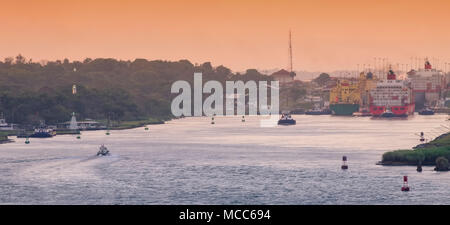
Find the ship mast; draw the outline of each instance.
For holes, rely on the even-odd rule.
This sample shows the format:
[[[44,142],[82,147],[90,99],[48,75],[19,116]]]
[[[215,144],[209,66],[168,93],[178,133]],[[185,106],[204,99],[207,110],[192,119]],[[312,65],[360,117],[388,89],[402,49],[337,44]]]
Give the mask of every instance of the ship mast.
[[[289,75],[293,78],[295,76],[293,72],[292,54],[292,47],[291,34],[291,30],[289,30],[289,44],[288,48],[289,54],[289,63],[288,67],[289,65],[288,71],[289,69]],[[286,94],[286,105],[289,106],[289,96],[290,95]]]

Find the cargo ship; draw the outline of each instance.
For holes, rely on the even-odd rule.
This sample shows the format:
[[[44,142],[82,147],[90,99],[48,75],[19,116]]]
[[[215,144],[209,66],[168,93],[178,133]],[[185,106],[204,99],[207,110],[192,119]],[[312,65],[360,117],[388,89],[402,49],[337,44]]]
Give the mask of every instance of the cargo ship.
[[[376,84],[376,87],[370,91],[370,99],[369,97],[370,104],[369,108],[372,116],[379,117],[405,117],[414,113],[415,107],[414,98],[410,80],[397,80],[395,74],[391,68],[387,75],[386,79],[379,80]]]
[[[359,83],[353,83],[347,80],[338,80],[337,84],[330,92],[330,109],[333,115],[338,115],[351,116],[355,112],[359,111],[361,100],[361,96],[359,88]]]
[[[444,93],[446,85],[446,80],[443,72],[432,67],[431,63],[426,58],[425,60],[424,67],[417,70],[412,70],[407,73],[408,77],[411,81],[411,85],[413,90],[414,97],[414,101],[416,106],[416,111],[419,111],[427,106],[433,106],[438,105],[440,99],[444,98]]]

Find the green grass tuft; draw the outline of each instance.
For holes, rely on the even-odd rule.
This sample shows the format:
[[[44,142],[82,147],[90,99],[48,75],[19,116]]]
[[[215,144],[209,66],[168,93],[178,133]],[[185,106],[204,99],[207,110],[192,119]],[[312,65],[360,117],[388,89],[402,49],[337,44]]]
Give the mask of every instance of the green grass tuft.
[[[388,152],[384,153],[382,157],[382,164],[398,164],[417,165],[418,162],[422,162],[423,165],[435,165],[436,159],[439,157],[443,157],[450,161],[450,134],[448,133],[434,140],[429,143],[424,147],[413,150],[400,150]]]

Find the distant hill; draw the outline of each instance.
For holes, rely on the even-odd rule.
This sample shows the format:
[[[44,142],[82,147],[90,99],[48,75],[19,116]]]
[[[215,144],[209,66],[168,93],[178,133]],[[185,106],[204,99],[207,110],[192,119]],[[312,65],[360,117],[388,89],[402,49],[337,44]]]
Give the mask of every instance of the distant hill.
[[[23,124],[37,124],[41,120],[45,120],[48,124],[52,124],[69,120],[71,112],[76,112],[79,118],[126,120],[144,119],[150,116],[164,118],[171,117],[170,106],[173,96],[170,92],[171,85],[178,80],[185,80],[192,83],[194,72],[202,72],[204,81],[217,80],[225,84],[225,80],[271,80],[271,78],[253,69],[249,69],[243,73],[234,73],[229,69],[223,66],[214,67],[208,62],[196,66],[187,60],[182,60],[174,62],[167,61],[139,59],[132,61],[122,61],[110,58],[87,59],[82,62],[65,60],[49,61],[45,63],[35,63],[19,55],[15,59],[9,58],[0,63],[0,112],[3,112],[8,122]],[[77,94],[72,95],[72,85],[77,85]]]

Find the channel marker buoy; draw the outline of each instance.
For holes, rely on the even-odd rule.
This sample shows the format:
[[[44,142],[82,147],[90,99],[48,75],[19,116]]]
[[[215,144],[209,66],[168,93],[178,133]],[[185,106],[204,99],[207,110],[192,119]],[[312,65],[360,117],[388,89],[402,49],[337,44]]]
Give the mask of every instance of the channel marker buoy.
[[[406,192],[410,191],[410,189],[408,183],[408,178],[409,177],[405,176],[403,178],[403,185],[401,189],[401,191]]]
[[[345,156],[343,156],[342,159],[343,162],[342,163],[341,169],[344,170],[348,169],[347,161],[347,157]]]
[[[417,167],[416,171],[418,172],[422,172],[422,163],[420,160],[417,165]]]

